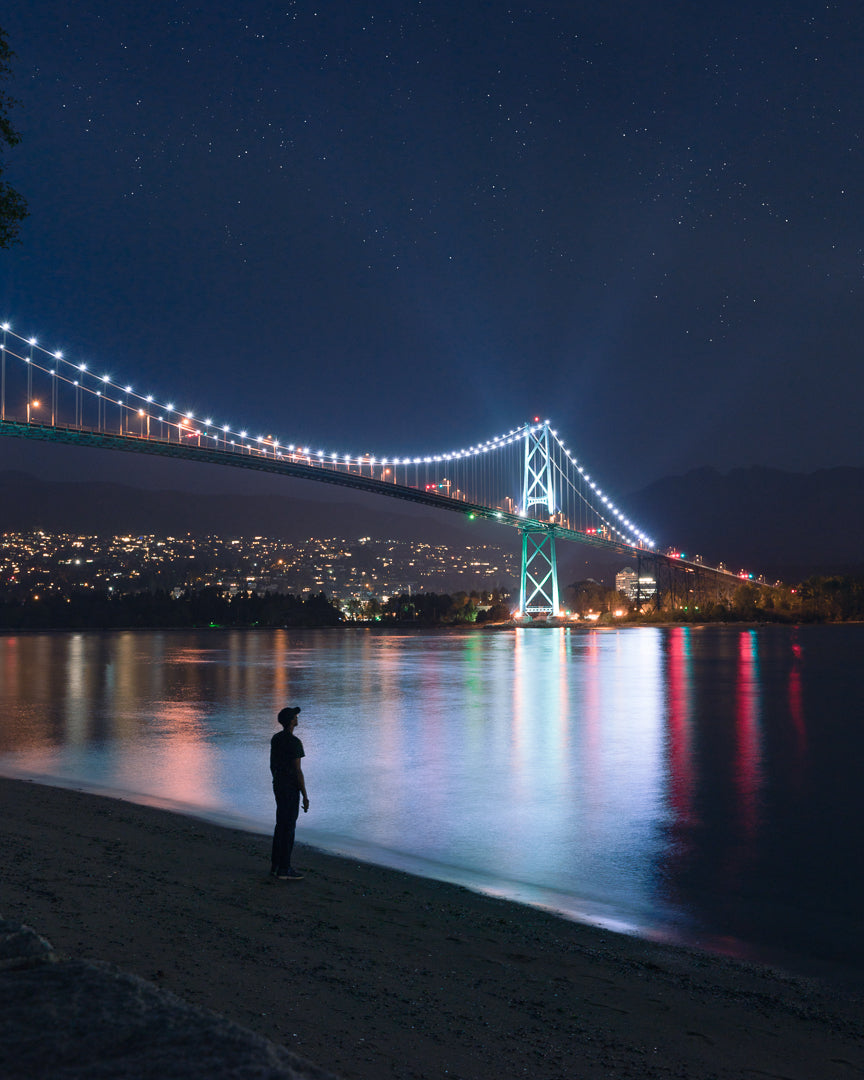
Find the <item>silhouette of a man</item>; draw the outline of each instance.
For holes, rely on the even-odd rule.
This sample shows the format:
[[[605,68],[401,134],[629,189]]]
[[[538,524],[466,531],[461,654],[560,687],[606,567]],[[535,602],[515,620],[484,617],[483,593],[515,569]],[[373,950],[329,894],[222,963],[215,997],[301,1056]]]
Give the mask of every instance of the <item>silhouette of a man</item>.
[[[271,874],[281,880],[300,880],[304,876],[293,868],[291,862],[301,795],[304,813],[308,811],[309,803],[300,761],[305,755],[302,743],[293,733],[297,725],[300,707],[288,707],[280,710],[277,719],[283,728],[271,738],[270,765],[276,802],[276,821],[273,838],[271,860]]]

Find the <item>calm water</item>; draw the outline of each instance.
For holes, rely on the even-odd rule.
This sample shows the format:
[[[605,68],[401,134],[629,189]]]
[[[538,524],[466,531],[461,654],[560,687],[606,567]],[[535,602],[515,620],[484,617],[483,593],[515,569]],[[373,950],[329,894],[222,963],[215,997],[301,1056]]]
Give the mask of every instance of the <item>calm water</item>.
[[[635,628],[620,630],[525,629],[501,633],[327,631],[62,633],[0,636],[0,770],[161,803],[266,833],[274,816],[266,755],[277,709],[288,703],[300,704],[311,812],[300,821],[300,840],[552,908],[604,926],[846,977],[864,987],[864,919],[861,914],[864,709],[858,663],[864,649],[864,626],[789,628]]]

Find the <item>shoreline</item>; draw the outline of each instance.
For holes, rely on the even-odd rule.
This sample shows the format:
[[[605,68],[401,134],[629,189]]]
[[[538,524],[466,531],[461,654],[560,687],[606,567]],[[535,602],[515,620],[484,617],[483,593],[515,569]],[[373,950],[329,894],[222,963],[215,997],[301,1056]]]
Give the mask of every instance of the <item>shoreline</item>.
[[[749,629],[774,627],[793,628],[816,626],[864,626],[864,619],[772,620],[725,620],[623,619],[606,622],[598,620],[561,620],[530,622],[444,623],[392,622],[385,623],[350,621],[334,624],[324,624],[264,626],[259,624],[143,625],[119,625],[115,626],[93,625],[43,626],[0,626],[0,637],[24,634],[31,635],[60,633],[213,632],[238,631],[253,633],[294,632],[338,632],[348,630],[381,633],[397,631],[496,633],[540,629],[566,629],[576,632],[648,628],[664,629],[681,627],[699,629],[712,627]]]
[[[323,856],[425,880],[549,915],[553,918],[619,937],[701,953],[714,958],[783,972],[794,979],[811,980],[864,999],[864,974],[792,951],[760,951],[751,943],[728,935],[720,937],[686,932],[678,921],[661,923],[597,900],[588,900],[541,886],[501,879],[448,864],[438,863],[345,838],[318,835],[301,818],[297,849],[315,852]],[[0,772],[0,781],[8,779],[153,809],[196,822],[259,838],[269,845],[271,830],[258,821],[227,812],[191,806],[150,794],[96,785],[82,785],[80,780],[13,769],[7,765]]]
[[[120,799],[0,776],[0,839],[4,869],[0,891],[0,916],[26,923],[50,940],[58,953],[81,959],[107,961],[248,1028],[348,1080],[376,1080],[384,1076],[489,1080],[513,1076],[598,1078],[741,1077],[750,1070],[802,1080],[844,1078],[864,1070],[861,1004],[839,988],[680,946],[663,945],[570,921],[539,909],[299,845],[297,862],[307,874],[304,882],[275,882],[267,876],[270,838]]]

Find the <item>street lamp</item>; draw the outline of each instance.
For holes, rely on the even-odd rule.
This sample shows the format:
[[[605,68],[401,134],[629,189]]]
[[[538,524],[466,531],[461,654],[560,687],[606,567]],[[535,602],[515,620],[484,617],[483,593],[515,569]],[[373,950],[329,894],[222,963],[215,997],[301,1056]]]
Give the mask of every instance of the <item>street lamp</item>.
[[[32,392],[32,382],[33,354],[33,350],[36,343],[36,338],[29,338],[29,355],[25,362],[27,365],[27,388],[28,412],[28,424],[29,422],[29,405]]]
[[[132,387],[128,384],[124,390],[124,395],[121,407],[120,428],[120,435],[124,434],[125,427],[125,434],[129,434],[129,413],[128,396],[132,391]]]
[[[37,409],[41,406],[39,400],[35,400],[31,401],[28,397],[27,406],[27,423],[29,424],[31,421],[31,409]]]
[[[5,420],[6,358],[6,354],[7,332],[9,328],[9,323],[3,323],[2,326],[3,337],[0,346],[0,420]]]

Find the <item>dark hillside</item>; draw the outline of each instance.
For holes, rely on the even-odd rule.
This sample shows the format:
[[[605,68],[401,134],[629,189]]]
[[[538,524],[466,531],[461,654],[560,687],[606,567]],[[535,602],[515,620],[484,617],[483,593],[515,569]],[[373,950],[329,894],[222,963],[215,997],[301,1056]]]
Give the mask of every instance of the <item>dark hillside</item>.
[[[291,542],[327,536],[421,539],[434,544],[491,543],[506,546],[520,543],[513,530],[380,497],[331,488],[327,498],[297,498],[298,487],[286,486],[286,495],[218,495],[169,490],[152,491],[119,484],[43,481],[19,472],[1,472],[0,477],[0,531],[31,531],[121,534],[276,536]],[[816,573],[855,572],[864,568],[864,469],[838,468],[803,475],[755,467],[722,474],[709,468],[665,478],[621,501],[628,514],[653,536],[659,547],[675,546],[712,564],[723,561],[733,570],[742,568],[793,581]],[[561,544],[562,574],[588,576],[593,565],[614,572],[622,560]]]
[[[753,466],[723,474],[711,469],[694,470],[682,476],[667,477],[626,498],[627,511],[647,528],[659,546],[678,545],[689,555],[700,554],[709,564],[724,560],[731,570],[745,568],[791,580],[813,573],[850,572],[864,567],[864,468],[834,468],[803,475]]]

